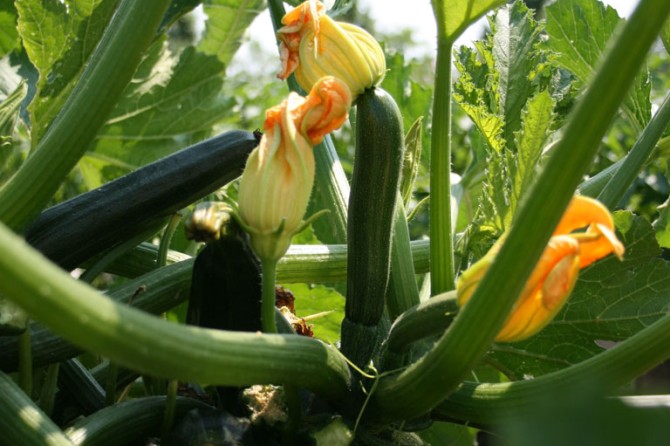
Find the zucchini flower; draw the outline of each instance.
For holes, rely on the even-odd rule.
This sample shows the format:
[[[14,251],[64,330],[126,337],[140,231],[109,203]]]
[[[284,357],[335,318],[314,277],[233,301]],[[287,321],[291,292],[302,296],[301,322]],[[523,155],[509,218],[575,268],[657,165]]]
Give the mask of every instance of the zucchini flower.
[[[279,260],[290,246],[292,236],[303,228],[303,217],[307,207],[314,179],[314,163],[313,146],[321,142],[326,134],[340,127],[347,118],[351,97],[348,87],[335,77],[324,77],[316,83],[307,97],[292,93],[279,105],[267,110],[263,135],[259,145],[249,156],[241,180],[239,191],[239,215],[243,226],[250,234],[251,244],[258,257],[264,261]]]
[[[537,333],[551,321],[561,309],[567,300],[576,282],[579,270],[612,253],[622,260],[625,248],[615,235],[613,220],[608,210],[598,201],[582,196],[575,196],[572,200],[526,284],[511,313],[495,340],[499,342],[514,342],[523,340]],[[498,241],[487,254],[459,277],[457,285],[458,306],[465,305],[490,266],[502,243]],[[572,232],[586,227],[585,232]]]
[[[345,82],[353,94],[353,100],[366,89],[379,84],[385,75],[386,67],[384,54],[378,42],[366,31],[352,24],[332,20],[325,12],[325,7],[320,1],[308,0],[285,15],[282,20],[283,27],[278,30],[279,49],[282,66],[282,72],[277,76],[281,79],[286,79],[291,73],[295,73],[296,79],[301,88],[307,91],[323,76],[330,75],[337,77]]]

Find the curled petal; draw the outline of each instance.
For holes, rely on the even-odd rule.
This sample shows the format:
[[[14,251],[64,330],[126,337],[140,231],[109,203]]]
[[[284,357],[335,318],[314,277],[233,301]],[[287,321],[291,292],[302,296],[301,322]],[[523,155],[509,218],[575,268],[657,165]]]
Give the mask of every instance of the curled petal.
[[[572,234],[579,242],[581,246],[580,263],[580,268],[584,268],[594,262],[613,253],[621,260],[625,251],[623,245],[617,238],[614,232],[614,223],[611,215],[607,208],[598,201],[594,199],[582,196],[574,196],[553,234],[569,234],[578,229],[589,227],[584,234]]]
[[[540,260],[533,272],[513,310],[496,338],[496,342],[514,342],[523,340],[537,333],[549,323],[561,309],[568,298],[578,277],[579,267],[579,243],[569,236],[556,236],[551,239]]]
[[[325,9],[320,2],[305,2],[286,15],[282,21],[286,25],[278,31],[282,69],[278,77],[284,79],[294,72],[298,83],[304,90],[309,90],[322,77],[332,75],[344,81],[349,88],[354,98],[366,89],[375,86],[383,79],[386,69],[384,53],[379,44],[370,34],[355,25],[335,21],[325,14]]]
[[[300,126],[302,133],[308,136],[314,145],[320,143],[325,135],[338,128],[346,121],[351,101],[351,94],[347,85],[338,79],[330,76],[319,79],[313,88],[302,107],[306,109],[303,113],[303,118]]]

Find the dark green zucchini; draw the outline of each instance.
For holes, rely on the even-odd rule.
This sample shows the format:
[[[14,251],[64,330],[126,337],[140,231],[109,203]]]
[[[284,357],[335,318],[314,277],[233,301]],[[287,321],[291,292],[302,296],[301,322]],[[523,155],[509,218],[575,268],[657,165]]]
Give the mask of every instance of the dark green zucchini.
[[[47,209],[30,225],[25,234],[26,240],[46,256],[65,269],[72,269],[88,259],[115,246],[121,242],[159,225],[164,218],[202,197],[214,191],[240,175],[248,155],[258,145],[258,139],[252,132],[230,131],[182,150],[108,183],[99,188]]]
[[[347,293],[341,337],[342,352],[357,365],[364,368],[370,360],[377,346],[378,340],[377,330],[384,310],[390,271],[391,237],[393,232],[394,216],[404,153],[404,139],[402,119],[398,108],[392,97],[382,89],[373,88],[360,95],[357,100],[356,149],[349,202],[347,236],[348,253],[347,268]]]

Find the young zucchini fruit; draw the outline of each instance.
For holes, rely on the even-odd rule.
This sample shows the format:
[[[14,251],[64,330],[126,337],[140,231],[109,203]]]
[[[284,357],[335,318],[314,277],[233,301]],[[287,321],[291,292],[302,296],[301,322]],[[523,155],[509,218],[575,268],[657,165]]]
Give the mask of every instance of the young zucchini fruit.
[[[345,318],[342,325],[341,342],[343,354],[359,367],[366,367],[378,346],[378,328],[384,309],[390,271],[391,238],[393,231],[394,215],[404,153],[404,139],[402,118],[395,102],[389,94],[380,88],[365,90],[357,99],[356,149],[349,202],[348,227],[347,292],[345,308]]]
[[[89,192],[47,209],[28,228],[25,234],[26,240],[46,256],[65,269],[72,269],[93,256],[109,249],[121,242],[159,225],[164,218],[202,197],[216,190],[240,175],[249,154],[258,143],[258,138],[252,132],[230,131],[223,134],[196,144],[141,168]]]

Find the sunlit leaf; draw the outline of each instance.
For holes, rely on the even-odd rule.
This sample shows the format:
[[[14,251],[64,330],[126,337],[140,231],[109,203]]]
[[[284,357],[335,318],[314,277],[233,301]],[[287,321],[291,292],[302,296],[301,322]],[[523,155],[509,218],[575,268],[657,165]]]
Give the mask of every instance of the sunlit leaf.
[[[312,326],[314,332],[314,336],[328,343],[334,343],[338,341],[340,337],[340,326],[344,313],[344,297],[336,291],[321,285],[316,286],[312,286],[304,284],[291,284],[286,287],[295,295],[295,306],[297,317],[307,318],[307,324]],[[330,313],[311,319],[309,317],[324,312],[330,312]]]
[[[265,1],[261,0],[204,0],[204,11],[207,16],[206,31],[198,46],[198,50],[209,55],[216,55],[223,64],[228,65],[238,47],[243,34],[256,16],[262,11]]]
[[[4,56],[20,46],[19,37],[16,25],[17,17],[16,9],[12,1],[8,0],[0,0],[0,57]]]
[[[97,44],[104,31],[107,24],[116,7],[118,0],[89,0],[51,1],[25,0],[16,3],[19,14],[18,29],[28,56],[39,73],[36,95],[30,106],[32,129],[32,144],[36,144],[60,109],[71,92],[83,69],[88,58]]]
[[[575,289],[565,307],[549,325],[538,334],[523,342],[496,345],[489,357],[505,371],[518,379],[525,375],[537,376],[575,364],[601,352],[612,343],[626,339],[660,318],[665,317],[670,309],[670,263],[658,257],[660,250],[656,242],[654,232],[647,221],[628,212],[620,211],[615,214],[615,222],[622,241],[627,248],[623,263],[612,257],[599,261],[581,273]]]
[[[546,7],[548,36],[547,47],[556,54],[555,62],[573,73],[581,86],[587,85],[595,72],[609,41],[622,21],[614,9],[595,0],[563,0]],[[624,104],[624,111],[637,127],[638,131],[645,127],[651,116],[651,105],[649,97],[651,88],[646,67],[637,78]]]
[[[438,25],[438,33],[442,30],[443,35],[439,36],[449,41],[453,42],[465,29],[488,11],[505,3],[505,0],[431,0]]]
[[[206,56],[189,46],[180,56],[173,55],[163,41],[157,41],[151,48],[137,71],[134,81],[127,88],[122,99],[99,134],[95,152],[130,166],[138,167],[175,151],[208,135],[214,125],[232,106],[232,100],[221,97],[220,91],[223,83],[224,65],[214,56]]]
[[[516,135],[517,156],[514,161],[513,196],[517,204],[524,191],[528,190],[535,176],[544,145],[550,133],[550,129],[553,121],[555,102],[546,90],[529,99],[524,110],[522,120],[523,124],[521,129]]]

